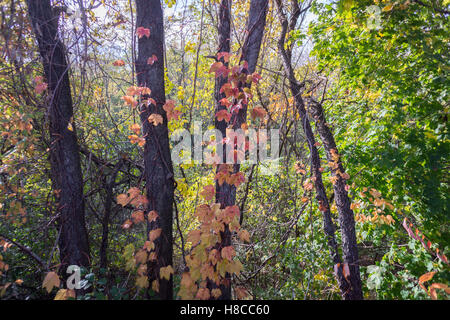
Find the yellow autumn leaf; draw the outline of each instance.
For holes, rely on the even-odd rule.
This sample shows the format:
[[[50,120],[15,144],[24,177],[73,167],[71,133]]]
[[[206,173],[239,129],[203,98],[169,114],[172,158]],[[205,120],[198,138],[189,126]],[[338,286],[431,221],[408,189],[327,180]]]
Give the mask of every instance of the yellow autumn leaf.
[[[174,273],[174,271],[171,265],[168,265],[168,266],[160,268],[160,278],[163,279],[163,278],[167,280],[168,282],[170,279],[170,275]]]
[[[54,287],[59,287],[60,285],[60,280],[58,276],[55,272],[49,272],[44,279],[42,286],[42,287],[46,289],[49,294],[53,288]]]
[[[387,12],[392,10],[394,6],[394,3],[393,3],[386,5],[382,10],[382,12]]]
[[[149,282],[147,276],[141,276],[136,279],[136,286],[138,286],[140,288],[147,288],[149,286]]]
[[[75,291],[70,289],[60,289],[56,294],[54,300],[66,300],[69,298],[75,298]]]

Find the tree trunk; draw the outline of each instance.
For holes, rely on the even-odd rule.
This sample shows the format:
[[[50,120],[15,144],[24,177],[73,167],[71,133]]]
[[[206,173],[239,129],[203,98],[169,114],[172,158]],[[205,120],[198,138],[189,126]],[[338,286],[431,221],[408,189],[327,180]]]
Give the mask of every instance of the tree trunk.
[[[159,281],[159,291],[158,295],[160,299],[173,299],[173,277],[168,281],[159,277],[159,268],[172,265],[173,247],[172,225],[173,219],[173,208],[174,178],[170,152],[166,112],[162,109],[165,102],[164,71],[164,38],[163,11],[159,0],[136,0],[137,26],[150,29],[150,37],[144,36],[138,40],[138,55],[135,63],[136,67],[138,86],[151,88],[151,96],[156,102],[156,106],[152,104],[140,106],[143,131],[146,141],[144,148],[144,158],[147,199],[149,200],[148,211],[156,211],[160,217],[156,221],[148,224],[147,232],[161,227],[162,232],[160,237],[155,240],[157,259],[154,263],[149,263],[149,277],[150,283],[154,280]],[[149,123],[148,118],[152,114],[160,114],[163,118],[163,123],[156,126]],[[148,59],[154,55],[158,58],[152,65],[147,63]]]
[[[247,22],[247,28],[248,34],[242,48],[241,62],[246,61],[248,64],[248,68],[242,71],[248,75],[255,71],[264,31],[268,4],[268,0],[252,0],[250,4],[249,18]],[[231,21],[231,0],[222,0],[219,10],[219,24],[218,28],[219,36],[219,44],[218,53],[223,52],[230,53]],[[220,204],[222,209],[227,207],[235,205],[236,195],[236,187],[225,182],[221,186],[216,181],[216,202]],[[215,87],[215,98],[216,104],[215,113],[227,107],[220,105],[220,100],[226,96],[220,92],[223,85],[228,82],[227,78],[221,76],[216,78]],[[239,129],[246,120],[247,112],[247,104],[242,103],[242,108],[230,119],[234,129]],[[222,293],[218,300],[231,300],[231,282],[230,275],[226,274],[224,284],[220,286]],[[225,231],[221,233],[221,242],[218,247],[221,248],[231,245],[231,234],[227,225],[225,225]],[[224,121],[218,121],[216,117],[215,122],[215,128],[221,132],[223,137],[226,137],[226,129],[229,124]],[[223,162],[226,163],[226,145],[223,145]],[[234,173],[238,172],[240,168],[240,164],[235,164],[233,168]],[[250,88],[250,84],[240,84],[240,91],[246,86]],[[228,62],[227,64],[222,57],[220,61],[228,67]],[[214,283],[209,283],[210,288],[214,287]]]
[[[218,32],[219,40],[218,53],[223,52],[230,53],[231,21],[231,0],[222,0],[219,9],[219,19]],[[235,202],[236,192],[235,186],[224,183],[221,186],[216,180],[216,202],[220,204],[222,209],[228,206],[232,206]],[[216,105],[215,110],[215,114],[219,111],[227,108],[219,103],[220,100],[225,97],[225,94],[219,92],[224,84],[228,82],[228,78],[220,76],[215,79],[215,88],[214,92]],[[219,287],[222,293],[218,300],[231,300],[231,278],[228,272],[225,276],[225,281]],[[231,245],[231,234],[228,225],[225,225],[225,230],[221,234],[221,242],[218,246],[218,249]],[[226,135],[227,122],[223,121],[219,121],[215,117],[215,128],[221,132],[224,138]],[[210,290],[217,287],[213,281],[208,281],[208,286]],[[223,162],[226,163],[226,146],[223,144]],[[228,67],[228,63],[222,58],[220,60],[224,65]]]
[[[38,42],[40,54],[42,58],[45,77],[48,84],[49,96],[49,128],[51,143],[50,151],[51,173],[52,184],[56,198],[58,215],[58,225],[60,232],[58,245],[60,253],[61,265],[60,273],[64,278],[67,276],[65,271],[68,265],[77,265],[81,267],[88,267],[90,263],[89,246],[84,213],[83,184],[76,130],[73,120],[73,109],[69,78],[69,67],[66,60],[64,46],[58,35],[58,15],[53,14],[51,5],[49,0],[27,0],[28,9],[34,31]]]
[[[348,264],[350,273],[347,278],[351,284],[351,289],[346,292],[345,298],[352,300],[362,299],[361,283],[358,259],[358,253],[355,228],[354,214],[350,207],[351,203],[345,188],[346,182],[342,175],[345,171],[338,153],[337,147],[332,133],[326,122],[325,115],[321,104],[317,103],[311,107],[311,112],[315,120],[316,128],[324,145],[328,161],[336,163],[336,168],[332,169],[332,175],[337,178],[333,185],[336,205],[339,213],[339,223],[341,227],[341,233],[344,263]]]
[[[319,170],[321,166],[320,156],[317,149],[314,135],[309,121],[301,94],[302,86],[296,79],[291,62],[291,54],[285,50],[285,39],[289,25],[295,25],[292,19],[290,23],[289,23],[283,11],[283,8],[280,0],[276,0],[279,13],[280,21],[282,25],[282,30],[278,44],[278,48],[281,55],[283,64],[290,86],[291,94],[293,95],[296,107],[299,113],[303,128],[311,155],[311,168],[314,179],[315,177],[314,185],[316,193],[316,198],[323,215],[323,227],[328,243],[332,260],[335,266],[336,276],[343,298],[349,300],[352,296],[352,287],[344,276],[337,243],[335,237],[335,228],[331,216],[330,207],[325,188],[323,184],[321,171]],[[300,13],[299,10],[295,10],[293,17],[295,21]]]

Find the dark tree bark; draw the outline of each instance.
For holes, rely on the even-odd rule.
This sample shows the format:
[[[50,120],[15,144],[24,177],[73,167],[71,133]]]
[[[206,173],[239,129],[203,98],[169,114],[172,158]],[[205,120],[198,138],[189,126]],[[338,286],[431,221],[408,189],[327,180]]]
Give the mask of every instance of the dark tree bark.
[[[108,182],[106,186],[106,198],[104,208],[104,213],[102,221],[102,240],[100,248],[100,268],[106,269],[108,265],[107,253],[108,247],[109,229],[109,225],[113,200],[113,195],[114,197],[113,191],[115,184],[115,180],[120,169],[124,162],[121,158],[117,163],[112,170],[111,175]]]
[[[148,231],[158,228],[162,229],[161,237],[155,240],[157,259],[155,263],[149,263],[148,268],[150,281],[159,280],[159,299],[173,299],[173,277],[168,281],[159,277],[159,268],[172,265],[173,247],[172,225],[173,219],[173,208],[174,178],[170,152],[166,112],[162,109],[165,102],[164,73],[164,38],[163,11],[159,0],[136,0],[137,26],[150,29],[150,37],[143,36],[138,41],[138,54],[136,62],[137,81],[139,86],[151,88],[151,97],[156,101],[156,105],[141,106],[141,121],[143,125],[143,131],[146,141],[144,149],[144,156],[146,187],[147,195],[149,202],[148,211],[156,211],[160,217],[156,221],[148,224]],[[160,114],[163,118],[163,123],[156,126],[149,123],[148,118],[152,114]],[[158,58],[153,64],[148,64],[147,60],[154,55]]]
[[[250,3],[249,17],[247,23],[247,36],[242,47],[241,62],[246,61],[248,64],[248,69],[242,70],[247,74],[251,74],[255,72],[264,33],[266,22],[266,18],[268,7],[268,0],[252,0]],[[236,121],[232,122],[234,129],[240,129],[242,124],[246,122],[247,114],[247,104],[243,103],[241,108],[238,113]],[[241,90],[245,87],[251,88],[251,82],[249,83],[243,83]]]
[[[354,214],[350,207],[351,202],[348,196],[348,192],[345,188],[346,182],[341,175],[345,172],[341,159],[337,159],[337,168],[332,170],[332,175],[338,178],[333,185],[336,204],[339,216],[339,223],[341,227],[341,233],[343,252],[343,256],[344,262],[348,264],[350,273],[347,277],[351,284],[351,289],[347,291],[345,298],[354,300],[363,298],[361,288],[361,283],[358,259],[358,252],[355,229]],[[336,161],[333,157],[333,153],[338,156],[338,150],[332,133],[326,122],[325,116],[321,103],[315,103],[311,108],[311,113],[315,120],[316,128],[321,138],[329,162]]]
[[[223,52],[230,53],[231,21],[231,0],[222,0],[219,9],[219,19],[218,32],[219,40],[218,53]],[[232,185],[225,183],[221,185],[216,180],[216,202],[220,204],[222,209],[235,204],[236,188]],[[225,97],[225,94],[219,92],[224,84],[228,82],[228,78],[221,76],[215,79],[215,88],[214,93],[216,105],[214,113],[227,108],[219,103],[220,100]],[[231,300],[231,276],[227,273],[223,282],[218,286],[222,293],[218,300]],[[231,234],[228,225],[225,225],[225,230],[221,234],[221,242],[217,248],[219,250],[224,247],[231,245]],[[227,122],[223,121],[219,121],[215,117],[215,128],[219,130],[224,138],[226,135]],[[217,287],[215,283],[209,280],[208,285],[209,289],[213,289]],[[226,147],[224,144],[223,149],[223,162],[226,163]],[[228,67],[228,63],[222,58],[220,60],[224,65]]]
[[[264,32],[268,4],[268,0],[252,0],[250,6],[249,17],[247,23],[247,31],[248,33],[242,48],[241,62],[246,61],[249,67],[243,70],[244,73],[249,74],[255,72],[257,61]],[[230,52],[231,22],[231,0],[222,0],[219,9],[219,24],[218,28],[219,42],[218,53],[223,52]],[[235,205],[236,195],[236,187],[225,182],[221,186],[216,181],[216,202],[220,204],[222,209],[228,206]],[[219,101],[226,96],[220,90],[224,84],[228,82],[227,78],[221,76],[216,78],[215,87],[215,100],[216,104],[215,113],[227,107],[221,105]],[[247,114],[247,104],[242,103],[242,107],[237,114],[232,116],[231,122],[234,129],[239,129],[246,120]],[[225,279],[225,283],[220,286],[222,293],[218,300],[231,300],[231,282],[230,275],[226,274]],[[225,225],[225,231],[221,233],[221,242],[218,247],[221,248],[231,245],[231,234],[227,225]],[[218,121],[216,117],[215,122],[215,128],[221,132],[224,138],[226,135],[226,129],[228,125],[225,121]],[[223,162],[226,163],[226,144],[223,147]],[[235,164],[233,168],[234,173],[238,172],[240,168],[240,164]],[[245,86],[250,87],[250,84],[240,84],[241,91]],[[227,64],[222,57],[220,61],[228,67],[228,62]],[[214,287],[214,283],[209,283],[210,288]]]
[[[285,48],[285,39],[289,25],[294,26],[297,19],[301,12],[298,5],[294,8],[294,12],[289,23],[283,9],[281,0],[276,0],[281,24],[282,30],[278,45],[278,48],[281,55],[284,68],[289,82],[291,93],[293,95],[296,107],[299,113],[303,128],[311,155],[311,168],[314,179],[315,177],[314,185],[316,193],[316,198],[323,214],[323,225],[325,234],[327,238],[332,260],[335,265],[340,267],[335,268],[337,275],[336,275],[341,292],[344,299],[362,299],[360,280],[354,282],[345,278],[341,264],[342,262],[339,254],[338,247],[335,237],[335,228],[331,216],[330,207],[325,188],[322,179],[322,175],[319,169],[321,160],[315,143],[315,139],[306,111],[302,95],[302,84],[298,82],[295,76],[291,61],[291,55]],[[345,215],[346,219],[339,219],[341,226],[343,237],[346,231],[353,229],[353,239],[351,235],[345,235],[350,237],[344,246],[344,262],[349,264],[351,275],[359,278],[359,267],[354,268],[355,263],[357,264],[357,250],[346,256],[345,250],[349,248],[356,249],[356,237],[354,237],[354,225],[353,214],[351,211],[351,220]],[[355,241],[350,246],[351,238]],[[349,206],[349,200],[345,192]],[[350,225],[343,225],[342,223],[347,223]],[[297,2],[293,0],[294,6]],[[340,201],[345,201],[341,197]],[[356,256],[356,260],[352,259]],[[358,271],[355,276],[356,270]]]
[[[84,212],[83,184],[76,130],[73,120],[73,109],[69,78],[69,67],[66,60],[64,46],[58,35],[58,15],[54,14],[49,0],[27,0],[28,10],[39,47],[39,51],[42,58],[45,77],[48,84],[49,96],[49,130],[51,142],[50,152],[51,172],[52,185],[54,190],[57,203],[57,209],[59,217],[57,221],[60,229],[59,246],[61,265],[60,271],[63,278],[67,276],[65,271],[68,265],[76,265],[84,267],[88,267],[90,263],[89,247]]]

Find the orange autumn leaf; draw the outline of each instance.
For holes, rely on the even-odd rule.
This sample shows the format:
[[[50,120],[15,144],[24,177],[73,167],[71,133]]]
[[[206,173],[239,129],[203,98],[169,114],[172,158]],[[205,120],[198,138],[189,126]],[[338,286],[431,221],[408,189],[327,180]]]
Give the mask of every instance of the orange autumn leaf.
[[[159,229],[151,230],[149,233],[149,240],[152,241],[156,240],[159,236],[160,237],[162,230],[161,228],[157,228]]]
[[[419,283],[423,283],[428,281],[431,280],[436,273],[437,272],[433,271],[422,275],[422,276],[419,277]]]
[[[113,66],[124,66],[125,64],[125,62],[124,61],[119,59],[120,60],[116,60],[113,62]]]
[[[199,243],[201,236],[201,231],[199,230],[193,230],[189,232],[187,239],[187,241],[192,243],[192,245],[195,245]]]
[[[130,128],[136,135],[139,135],[140,133],[141,128],[139,124],[135,123],[131,125]]]
[[[147,217],[149,222],[151,222],[156,221],[156,220],[159,216],[157,212],[153,210],[148,213],[148,217]]]
[[[133,107],[133,108],[137,106],[138,103],[132,96],[126,95],[122,97],[122,99],[125,103],[125,105],[129,105]]]
[[[133,223],[136,224],[140,223],[145,221],[144,214],[145,213],[141,210],[136,210],[138,211],[134,211],[131,216],[132,218]]]
[[[154,124],[152,125],[156,126],[163,123],[163,119],[161,115],[157,114],[151,114],[148,118],[149,123]]]

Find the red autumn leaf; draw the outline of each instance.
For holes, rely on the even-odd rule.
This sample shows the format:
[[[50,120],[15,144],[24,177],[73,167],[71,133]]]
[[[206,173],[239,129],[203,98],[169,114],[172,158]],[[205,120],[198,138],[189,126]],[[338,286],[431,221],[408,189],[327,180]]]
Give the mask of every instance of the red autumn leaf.
[[[147,64],[151,65],[155,64],[153,63],[159,60],[157,58],[156,55],[153,54],[152,56],[148,58],[147,63]]]
[[[254,119],[259,118],[263,120],[267,113],[265,109],[261,107],[254,107],[251,112],[251,117]]]
[[[222,107],[223,106],[224,106],[228,108],[231,104],[231,103],[227,98],[223,98],[219,101]]]
[[[143,37],[144,36],[146,36],[148,39],[150,36],[150,29],[142,27],[138,27],[136,31],[136,35],[137,34],[139,39]]]
[[[223,58],[224,62],[229,62],[230,54],[229,52],[219,52],[217,55],[217,59],[220,60]]]
[[[226,120],[224,121],[229,122],[231,119],[231,113],[224,109],[218,111],[215,116],[216,117],[218,121],[221,121]]]
[[[215,187],[212,185],[208,185],[204,187],[202,192],[200,192],[201,197],[202,196],[208,201],[214,198],[215,192]]]
[[[227,260],[232,261],[236,253],[233,247],[232,246],[229,246],[222,248],[221,253],[222,258],[227,259]]]

